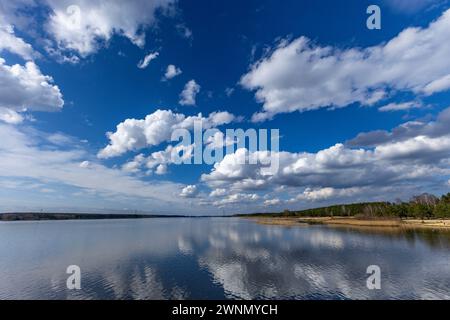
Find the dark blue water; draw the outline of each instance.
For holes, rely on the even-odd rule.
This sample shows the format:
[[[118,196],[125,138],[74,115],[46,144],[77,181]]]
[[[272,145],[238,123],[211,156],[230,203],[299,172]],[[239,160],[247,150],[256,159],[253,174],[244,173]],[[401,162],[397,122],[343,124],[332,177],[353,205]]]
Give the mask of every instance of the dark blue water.
[[[381,230],[362,231],[357,229],[333,228],[322,226],[283,227],[260,225],[246,220],[217,218],[213,219],[160,219],[138,220],[25,222],[0,223],[0,299],[256,299],[378,299],[382,298],[411,299],[450,299],[450,234],[430,231],[408,232]],[[81,291],[71,291],[66,288],[66,267],[77,264],[81,269]],[[381,269],[381,290],[369,290],[366,285],[368,265],[378,265]]]

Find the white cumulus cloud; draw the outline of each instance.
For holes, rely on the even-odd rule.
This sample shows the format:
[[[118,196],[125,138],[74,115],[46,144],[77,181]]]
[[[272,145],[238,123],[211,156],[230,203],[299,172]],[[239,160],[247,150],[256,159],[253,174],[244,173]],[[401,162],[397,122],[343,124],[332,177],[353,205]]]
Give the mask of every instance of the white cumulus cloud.
[[[0,107],[0,121],[2,121],[11,124],[16,124],[21,123],[24,119],[22,115],[15,111],[7,108]]]
[[[217,207],[223,207],[228,206],[250,204],[255,202],[259,200],[260,198],[261,197],[256,194],[252,193],[251,194],[247,193],[233,193],[220,200],[215,201],[214,200],[213,205]]]
[[[98,155],[101,158],[109,158],[121,155],[129,151],[136,151],[148,147],[156,146],[164,142],[168,142],[171,138],[173,131],[177,129],[184,129],[191,130],[194,126],[194,121],[201,121],[203,128],[208,129],[230,123],[235,120],[235,116],[227,112],[216,112],[212,113],[206,118],[199,114],[196,116],[187,116],[175,113],[169,110],[158,110],[153,113],[140,120],[134,119],[128,119],[118,125],[115,133],[109,132],[107,135],[110,141],[109,145],[100,151]]]
[[[384,201],[392,194],[409,194],[423,192],[430,188],[442,188],[442,179],[447,180],[450,175],[450,108],[441,112],[435,121],[407,123],[401,125],[390,132],[376,131],[359,135],[346,145],[339,143],[315,153],[305,152],[273,152],[270,157],[279,161],[279,170],[266,170],[268,153],[260,151],[251,152],[243,148],[225,156],[223,160],[215,164],[210,172],[202,175],[201,180],[214,190],[218,190],[225,189],[231,193],[254,190],[268,194],[280,192],[285,196],[292,194],[294,202],[310,201],[317,202],[333,199],[355,199],[369,194],[375,198],[379,194]],[[210,195],[219,196],[215,191]]]
[[[186,146],[182,145],[174,146],[170,145],[166,147],[166,149],[161,151],[153,152],[150,156],[146,157],[142,154],[135,156],[134,159],[124,164],[122,167],[123,170],[132,173],[138,173],[145,169],[147,174],[155,173],[159,175],[165,175],[168,171],[168,166],[179,161],[183,162],[191,159],[193,155],[194,145],[190,145]]]
[[[195,80],[190,80],[185,86],[183,90],[180,95],[180,102],[179,100],[180,105],[182,105],[187,106],[185,105],[194,106],[196,103],[196,97],[198,93],[199,93],[201,89],[200,85],[197,84]]]
[[[5,60],[0,57],[0,96],[1,120],[11,123],[16,123],[21,122],[23,118],[18,113],[26,111],[44,111],[48,112],[60,110],[64,104],[62,94],[58,86],[53,84],[53,80],[51,76],[43,75],[37,65],[33,61],[28,61],[24,66],[17,64],[11,66],[6,64]]]
[[[264,206],[276,206],[281,204],[283,202],[279,199],[278,199],[274,198],[276,199],[272,199],[266,200],[264,202]]]
[[[174,65],[168,65],[168,66],[165,73],[164,78],[165,80],[169,80],[181,74],[182,74],[182,70]]]
[[[241,83],[245,88],[256,91],[256,99],[263,104],[263,111],[254,115],[253,121],[261,121],[271,118],[274,114],[311,110],[327,107],[344,107],[354,103],[369,105],[376,103],[386,96],[388,90],[395,92],[410,92],[420,95],[425,95],[450,89],[450,43],[448,39],[450,27],[450,10],[446,10],[442,16],[425,28],[415,27],[408,28],[386,43],[363,49],[358,48],[342,49],[334,47],[317,45],[304,36],[290,42],[282,41],[269,56],[263,58],[252,66],[250,71],[242,77]]]
[[[180,196],[186,198],[193,198],[197,196],[198,194],[198,190],[197,186],[193,185],[189,185],[182,189]]]
[[[362,192],[362,188],[351,188],[337,189],[330,187],[326,187],[324,188],[318,188],[314,189],[308,188],[304,190],[304,192],[297,197],[297,200],[304,200],[315,201],[326,200],[331,198],[342,197],[347,197],[358,194],[358,193]]]
[[[109,41],[114,34],[116,34],[126,37],[136,45],[142,47],[145,43],[145,29],[154,24],[155,20],[155,15],[158,10],[165,10],[176,1],[170,0],[131,0],[127,1],[117,0],[45,0],[51,9],[51,13],[46,24],[46,28],[61,49],[74,51],[81,56],[85,57],[99,50],[103,43]]]
[[[219,197],[224,196],[227,192],[227,190],[222,188],[219,188],[214,190],[210,193],[211,198],[212,197]]]
[[[151,61],[155,60],[159,55],[159,53],[157,52],[152,52],[154,53],[150,53],[143,58],[138,64],[138,68],[143,69],[147,68]]]
[[[25,42],[22,38],[16,37],[14,33],[14,29],[12,25],[0,25],[0,53],[3,51],[8,51],[12,53],[16,54],[20,56],[26,60],[32,60],[39,54],[34,51],[31,45]]]

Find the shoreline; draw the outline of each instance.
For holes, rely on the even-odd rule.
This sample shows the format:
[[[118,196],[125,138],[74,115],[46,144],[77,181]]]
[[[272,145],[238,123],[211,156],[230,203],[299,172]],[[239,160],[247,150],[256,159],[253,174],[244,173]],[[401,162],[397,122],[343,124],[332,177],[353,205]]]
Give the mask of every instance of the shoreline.
[[[29,213],[23,212],[25,213],[0,213],[0,223],[5,222],[23,222],[27,221],[31,222],[48,221],[70,221],[109,220],[133,220],[156,219],[189,219],[212,218],[231,218],[235,216],[227,216],[219,215],[215,216],[211,215],[203,215],[199,216],[187,215],[174,215],[152,214],[109,214],[87,213],[35,213],[31,212]]]
[[[142,219],[169,218],[189,218],[189,216],[175,215],[160,215],[138,214],[108,214],[86,213],[41,213],[26,212],[22,213],[0,213],[0,222],[8,222],[31,221],[53,221],[96,220],[127,220],[131,219],[135,220]]]
[[[422,229],[437,229],[450,230],[450,219],[432,219],[428,220],[412,219],[363,219],[351,217],[244,217],[248,219],[260,224],[284,226],[288,227],[292,226],[311,225],[321,225],[336,226],[355,227],[385,228]]]

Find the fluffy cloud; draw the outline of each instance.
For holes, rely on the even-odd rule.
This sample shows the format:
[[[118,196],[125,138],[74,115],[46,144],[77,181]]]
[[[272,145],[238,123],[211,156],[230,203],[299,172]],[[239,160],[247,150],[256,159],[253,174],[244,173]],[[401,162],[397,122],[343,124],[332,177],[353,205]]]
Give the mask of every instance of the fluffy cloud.
[[[450,147],[450,135],[447,136],[432,138],[425,136],[419,136],[402,141],[380,145],[375,148],[375,154],[386,159],[408,159],[417,161],[438,160],[444,159],[449,155]]]
[[[128,1],[114,0],[96,0],[92,1],[84,0],[45,0],[52,10],[46,26],[47,31],[52,35],[56,42],[58,47],[64,50],[71,50],[77,52],[80,56],[85,57],[97,51],[103,42],[109,41],[114,34],[125,36],[138,46],[142,47],[145,43],[145,29],[150,26],[155,22],[155,13],[159,10],[167,10],[174,0],[132,0]]]
[[[176,158],[183,162],[188,160],[192,158],[194,149],[194,145],[184,146],[183,145],[177,146],[173,146],[169,145],[164,151],[160,151],[152,153],[146,160],[146,165],[148,169],[152,169],[156,167],[157,171],[163,168],[167,169],[167,166],[174,163]],[[160,174],[164,174],[168,171],[166,170],[159,173]]]
[[[236,118],[228,112],[218,112],[212,113],[205,119],[202,114],[187,117],[183,114],[176,114],[169,110],[157,110],[142,120],[132,119],[128,119],[118,125],[116,132],[107,134],[110,141],[109,145],[99,152],[98,156],[101,158],[109,158],[121,155],[129,151],[134,151],[149,147],[156,146],[164,142],[170,141],[173,131],[177,129],[192,129],[195,121],[201,121],[204,129],[208,129],[232,122]]]
[[[308,188],[304,190],[302,194],[300,194],[295,200],[302,200],[315,201],[326,200],[332,198],[338,198],[347,197],[359,194],[363,191],[362,188],[351,188],[337,189],[329,187],[322,188],[314,189]]]
[[[155,174],[159,175],[163,175],[167,174],[168,170],[168,169],[167,165],[163,164],[159,164],[161,165],[158,165],[155,171]]]
[[[225,189],[219,189],[221,188],[213,190],[210,194],[211,197],[219,197],[224,196],[227,192],[227,190]]]
[[[123,170],[130,173],[136,173],[140,172],[142,166],[145,162],[145,156],[142,154],[138,154],[140,155],[135,156],[133,160],[126,163],[122,166],[122,170]]]
[[[197,95],[200,91],[201,87],[197,84],[195,80],[190,80],[185,86],[183,90],[180,95],[180,102],[179,100],[180,105],[187,106],[185,105],[194,106],[196,103],[196,97]]]
[[[57,86],[53,84],[53,79],[49,76],[43,75],[38,67],[34,62],[30,61],[23,66],[17,64],[10,66],[6,64],[4,59],[0,58],[0,111],[2,120],[11,123],[21,122],[22,118],[17,112],[32,111],[57,111],[61,109],[64,103],[60,90]]]
[[[283,202],[279,199],[268,199],[270,200],[265,200],[264,202],[264,206],[276,206],[281,204]]]
[[[167,69],[165,73],[164,78],[165,80],[169,80],[181,74],[182,74],[182,70],[174,65],[168,65]]]
[[[0,25],[0,53],[5,50],[18,55],[22,57],[22,58],[26,60],[30,60],[39,55],[33,49],[31,45],[27,43],[22,39],[15,36],[13,26],[9,25],[3,25],[5,26]]]
[[[24,119],[20,114],[13,110],[6,108],[0,107],[0,121],[2,121],[11,124],[16,124],[21,123]]]
[[[155,60],[159,55],[159,53],[158,52],[154,52],[145,56],[138,64],[138,68],[143,69],[147,68],[151,61]]]
[[[230,113],[225,111],[220,111],[222,112],[214,112],[210,114],[206,120],[207,121],[203,120],[204,126],[202,127],[206,129],[219,126],[226,124],[228,124],[236,120],[240,120],[241,119],[235,117],[234,115]]]
[[[394,92],[405,91],[426,95],[450,89],[450,44],[447,40],[450,26],[450,9],[437,20],[433,22],[426,28],[408,28],[386,43],[365,49],[353,48],[344,50],[332,47],[323,47],[315,44],[305,37],[301,37],[290,42],[284,41],[268,56],[262,59],[252,66],[250,71],[241,78],[241,85],[250,90],[256,90],[256,99],[263,103],[263,112],[254,115],[253,121],[263,121],[279,113],[312,110],[325,107],[344,107],[353,103],[359,103],[369,105],[374,104],[386,96],[388,91]]]
[[[16,36],[12,25],[6,24],[0,24],[0,53],[6,51],[15,54],[28,61],[24,66],[17,64],[11,66],[6,64],[6,61],[0,57],[0,121],[12,124],[17,124],[22,122],[25,118],[19,113],[27,110],[48,111],[52,111],[59,110],[63,105],[62,95],[57,86],[53,85],[53,78],[43,75],[37,66],[32,60],[40,55],[34,50],[30,44],[26,43],[23,39]],[[4,13],[5,9],[1,8],[0,13],[0,19],[6,20]]]
[[[214,167],[211,173],[202,176],[202,180],[213,187],[229,186],[233,189],[253,189],[257,186],[267,188],[279,185],[285,186],[319,188],[327,187],[340,188],[348,188],[356,186],[375,186],[387,185],[423,177],[433,177],[436,173],[445,174],[450,174],[450,170],[440,162],[448,158],[450,141],[447,137],[443,138],[429,139],[417,137],[400,143],[378,146],[375,150],[349,149],[340,143],[316,153],[295,153],[283,152],[272,155],[279,158],[281,169],[268,175],[268,171],[263,171],[264,166],[260,164],[250,164],[241,160],[245,158],[251,158],[263,159],[266,154],[259,152],[251,153],[244,149],[239,149],[233,154],[228,155]]]
[[[198,190],[197,186],[193,185],[189,185],[182,189],[180,196],[186,198],[195,198],[198,194]]]
[[[218,163],[215,164],[211,173],[202,176],[202,180],[208,183],[212,186],[226,186],[230,184],[236,187],[236,184],[249,186],[243,189],[251,189],[249,187],[260,186],[259,181],[266,181],[262,177],[264,176],[263,169],[265,166],[262,164],[266,163],[269,156],[269,152],[263,151],[259,151],[252,153],[244,148],[240,148],[233,153],[225,155],[224,159]],[[274,153],[274,156],[279,159],[290,154],[288,153]],[[284,164],[282,161],[280,165]]]
[[[233,205],[241,205],[254,203],[254,202],[259,200],[260,198],[261,197],[256,194],[238,193],[233,193],[235,194],[230,194],[224,198],[213,202],[213,205],[217,207],[223,207]]]
[[[386,132],[377,139],[368,139],[363,135],[357,137],[358,142],[370,140],[370,148],[355,148],[348,145],[338,144],[315,153],[300,152],[302,153],[280,152],[271,154],[279,161],[279,171],[264,170],[268,152],[250,152],[245,149],[238,149],[235,153],[226,155],[223,160],[215,164],[210,173],[202,175],[202,181],[212,188],[227,188],[230,193],[252,190],[260,190],[269,194],[276,191],[278,187],[283,187],[284,196],[294,193],[294,201],[320,201],[329,199],[352,198],[369,193],[375,197],[378,192],[383,192],[384,197],[388,197],[387,188],[397,190],[396,194],[402,193],[425,191],[429,188],[437,190],[442,189],[450,174],[450,112],[450,108],[443,111],[435,121],[417,123],[413,126],[404,124],[390,132]]]
[[[168,170],[168,166],[179,161],[186,163],[187,160],[191,159],[193,155],[194,145],[184,146],[183,145],[175,146],[169,145],[164,151],[153,152],[150,156],[146,157],[142,154],[135,156],[134,159],[126,163],[121,168],[127,172],[133,173],[137,173],[141,172],[143,168],[146,169],[147,174],[155,173],[159,175],[167,174]]]

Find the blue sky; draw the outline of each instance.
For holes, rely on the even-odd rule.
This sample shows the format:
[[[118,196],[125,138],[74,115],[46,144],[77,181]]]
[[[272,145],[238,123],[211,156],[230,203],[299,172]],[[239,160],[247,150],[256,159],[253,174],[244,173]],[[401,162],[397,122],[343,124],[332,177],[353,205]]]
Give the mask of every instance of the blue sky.
[[[447,58],[450,53],[450,14],[448,1],[429,0],[339,1],[214,1],[152,0],[112,1],[0,0],[0,130],[3,141],[0,146],[0,211],[37,210],[115,212],[134,210],[159,213],[234,213],[306,208],[338,203],[365,201],[406,199],[420,192],[445,193],[450,189],[450,110],[450,63]],[[166,158],[174,144],[169,141],[170,131],[200,113],[203,120],[220,129],[280,129],[280,171],[272,175],[263,175],[260,167],[236,163],[243,155],[259,157],[247,150],[236,151],[214,165],[174,165]],[[382,30],[368,30],[366,8],[376,3],[381,8]]]

